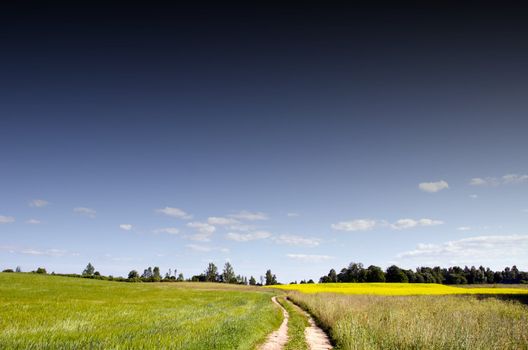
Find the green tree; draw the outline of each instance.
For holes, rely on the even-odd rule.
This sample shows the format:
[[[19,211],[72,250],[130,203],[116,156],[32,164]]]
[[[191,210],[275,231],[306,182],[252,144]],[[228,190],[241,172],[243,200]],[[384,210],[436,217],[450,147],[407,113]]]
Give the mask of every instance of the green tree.
[[[155,282],[159,282],[161,281],[161,277],[160,268],[157,266],[155,266],[152,273],[152,277],[151,280]]]
[[[84,270],[83,269],[82,275],[85,276],[93,276],[95,271],[95,270],[94,266],[90,263],[88,263],[88,264]]]
[[[137,279],[139,278],[139,274],[138,271],[134,270],[133,270],[131,271],[130,271],[128,275],[128,279]]]
[[[253,285],[252,286],[256,285],[256,281],[254,277],[252,275],[249,280],[249,285]]]
[[[218,281],[218,269],[217,267],[213,262],[209,263],[207,268],[205,271],[205,280],[208,282],[214,282]]]
[[[272,274],[271,270],[268,269],[266,272],[265,277],[265,284],[268,285],[276,285],[277,283],[276,275]]]
[[[337,274],[335,270],[333,269],[332,268],[329,272],[328,276],[331,283],[336,283],[337,281]]]
[[[385,275],[381,268],[377,266],[371,265],[367,268],[367,282],[385,282]]]
[[[225,283],[230,283],[235,284],[237,283],[237,279],[236,279],[234,270],[232,266],[229,262],[226,262],[224,266],[223,272],[222,275],[222,281]]]
[[[41,267],[39,267],[38,269],[37,267],[36,273],[41,274],[47,274],[47,272],[45,268]]]
[[[388,268],[387,267],[386,276],[386,281],[389,282],[402,283],[406,283],[408,282],[408,278],[404,271],[397,266],[393,265]]]
[[[181,282],[185,281],[184,280],[184,276],[183,273],[179,273],[178,277],[177,277],[176,281]]]

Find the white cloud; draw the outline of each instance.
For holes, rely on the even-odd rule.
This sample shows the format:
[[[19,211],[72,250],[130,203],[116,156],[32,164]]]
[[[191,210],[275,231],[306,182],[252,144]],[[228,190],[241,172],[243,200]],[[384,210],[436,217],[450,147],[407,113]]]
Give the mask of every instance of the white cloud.
[[[204,252],[219,251],[223,253],[228,253],[229,251],[229,249],[221,247],[216,247],[208,246],[193,244],[187,244],[186,247],[194,251],[200,252]]]
[[[416,249],[398,254],[396,258],[417,260],[426,264],[436,264],[443,265],[454,264],[467,265],[492,264],[496,267],[501,267],[513,264],[524,264],[528,263],[528,235],[492,235],[490,236],[481,236],[471,237],[439,244],[419,244]]]
[[[391,224],[384,220],[379,221],[368,219],[360,219],[349,221],[340,222],[336,224],[332,224],[331,227],[336,230],[347,231],[365,231],[373,229],[375,227],[386,227],[391,228],[396,230],[400,230],[412,228],[422,226],[420,227],[433,226],[440,225],[444,223],[443,221],[426,218],[418,219],[418,220],[407,218],[403,218],[405,219],[400,219],[395,222]]]
[[[235,224],[230,226],[229,227],[230,230],[246,232],[250,231],[254,231],[256,228],[257,227],[253,225],[239,224]]]
[[[425,226],[434,226],[443,224],[443,221],[424,218],[417,220],[406,218],[404,219],[400,219],[395,222],[396,223],[391,224],[391,228],[398,230],[407,229],[416,227],[420,226],[424,227]]]
[[[196,234],[186,237],[192,240],[200,241],[204,241],[205,242],[210,241],[210,236],[216,231],[216,227],[211,225],[207,223],[199,222],[191,222],[187,224],[187,226],[196,230],[197,232]]]
[[[457,228],[457,230],[462,231],[470,231],[471,229],[471,227],[467,226],[461,226]]]
[[[157,229],[152,232],[157,233],[165,233],[175,235],[179,233],[179,229],[178,229],[174,227],[167,227],[165,228]]]
[[[234,225],[239,223],[238,221],[232,218],[220,217],[209,217],[207,220],[208,223],[212,225],[222,226],[229,225]]]
[[[448,189],[449,187],[448,183],[443,180],[439,180],[441,181],[433,182],[423,182],[418,185],[419,189],[426,192],[433,193],[438,192],[444,189]]]
[[[0,246],[0,250],[5,250],[11,253],[15,254],[19,254],[39,256],[61,257],[64,256],[78,256],[78,253],[72,253],[66,250],[58,249],[55,248],[47,249],[23,248],[14,246]]]
[[[287,213],[287,216],[290,217],[298,217],[301,215],[298,213],[294,212],[291,212]]]
[[[75,213],[86,216],[90,218],[95,218],[96,216],[96,212],[94,209],[83,207],[77,207],[72,210],[75,212]]]
[[[299,260],[303,262],[311,262],[315,263],[330,260],[334,258],[332,256],[324,255],[318,255],[298,254],[287,254],[287,257],[292,259]]]
[[[267,220],[269,219],[268,215],[262,212],[252,212],[244,210],[238,213],[229,215],[230,217],[241,220],[255,221],[260,220]]]
[[[469,184],[473,186],[493,186],[502,185],[517,184],[528,183],[528,174],[507,174],[499,178],[493,177],[479,178],[481,177],[473,178],[470,180]]]
[[[128,231],[132,230],[133,226],[130,224],[120,224],[119,227],[124,230],[127,231]]]
[[[309,238],[296,235],[280,235],[272,238],[276,243],[297,246],[315,247],[319,245],[321,241],[321,239],[317,238]]]
[[[6,216],[0,215],[0,224],[3,224],[15,222],[15,218],[11,216]]]
[[[229,232],[226,236],[227,239],[239,242],[244,242],[256,240],[265,239],[271,237],[271,233],[270,233],[266,231],[254,231],[256,232],[246,233],[241,233]]]
[[[188,244],[185,246],[195,251],[205,252],[209,252],[213,249],[211,247],[207,246],[192,244]]]
[[[34,219],[28,219],[30,220],[26,221],[26,223],[31,224],[40,224],[41,222],[40,220]]]
[[[468,196],[473,199],[477,199],[478,197],[478,195],[476,194],[472,194]]]
[[[517,184],[521,183],[528,182],[528,175],[526,174],[521,175],[517,174],[507,174],[502,177],[502,182],[505,184]]]
[[[34,199],[30,201],[29,204],[32,207],[44,207],[50,204],[49,203],[49,202],[45,200],[41,199]]]
[[[192,219],[192,215],[189,214],[182,210],[182,209],[171,207],[166,206],[165,208],[156,210],[157,212],[162,213],[168,216],[186,220],[191,219]]]
[[[472,178],[469,183],[470,185],[475,186],[484,186],[488,185],[497,184],[497,180],[493,178],[485,178],[487,179],[481,178]]]
[[[376,223],[376,221],[375,220],[367,219],[358,219],[356,220],[339,222],[339,223],[330,225],[332,226],[330,227],[335,230],[346,231],[363,231],[370,230],[375,227]]]

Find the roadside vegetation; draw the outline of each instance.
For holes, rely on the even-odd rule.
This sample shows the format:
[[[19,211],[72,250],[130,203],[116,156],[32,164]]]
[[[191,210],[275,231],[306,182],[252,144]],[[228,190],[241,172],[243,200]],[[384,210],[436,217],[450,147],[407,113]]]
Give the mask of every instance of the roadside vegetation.
[[[339,349],[491,349],[528,349],[528,307],[518,302],[504,301],[492,298],[480,300],[472,296],[378,296],[369,295],[310,294],[291,292],[289,297],[313,315],[321,327],[327,331]]]
[[[0,273],[0,349],[58,348],[65,349],[83,348],[100,349],[113,348],[236,349],[252,349],[281,324],[282,318],[280,311],[270,301],[273,291],[253,287],[214,283],[119,283],[89,279],[76,279],[40,274],[18,273]]]

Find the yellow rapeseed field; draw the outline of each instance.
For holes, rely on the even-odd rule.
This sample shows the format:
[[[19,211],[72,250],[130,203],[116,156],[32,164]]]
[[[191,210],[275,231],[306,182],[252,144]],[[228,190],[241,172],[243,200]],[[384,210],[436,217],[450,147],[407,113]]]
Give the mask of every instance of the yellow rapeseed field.
[[[462,288],[438,284],[421,284],[399,283],[326,283],[324,284],[303,284],[277,285],[271,287],[289,291],[297,291],[308,294],[321,293],[332,293],[362,295],[393,295],[397,296],[414,295],[446,295],[469,294],[528,294],[528,289],[495,287],[467,288]]]

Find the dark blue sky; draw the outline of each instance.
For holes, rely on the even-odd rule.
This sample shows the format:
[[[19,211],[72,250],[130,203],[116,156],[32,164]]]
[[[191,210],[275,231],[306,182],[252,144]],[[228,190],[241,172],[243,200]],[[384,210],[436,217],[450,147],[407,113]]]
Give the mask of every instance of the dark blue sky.
[[[77,271],[90,260],[105,273],[124,274],[130,269],[157,264],[167,269],[177,267],[187,274],[199,272],[207,260],[231,260],[241,273],[258,275],[269,266],[285,279],[316,277],[330,268],[355,260],[382,265],[394,262],[411,267],[421,264],[480,264],[498,266],[514,263],[527,267],[528,150],[528,10],[520,7],[438,3],[422,5],[408,3],[364,5],[310,3],[302,4],[190,5],[87,2],[14,2],[0,5],[0,223],[0,266],[18,264],[29,270],[42,263],[61,272]],[[484,255],[470,253],[474,242],[493,242]],[[160,210],[167,207],[181,209],[194,218]],[[521,249],[518,255],[504,256],[513,244]],[[436,192],[422,190],[418,184],[431,182]],[[27,206],[35,198],[46,201],[41,205]]]

